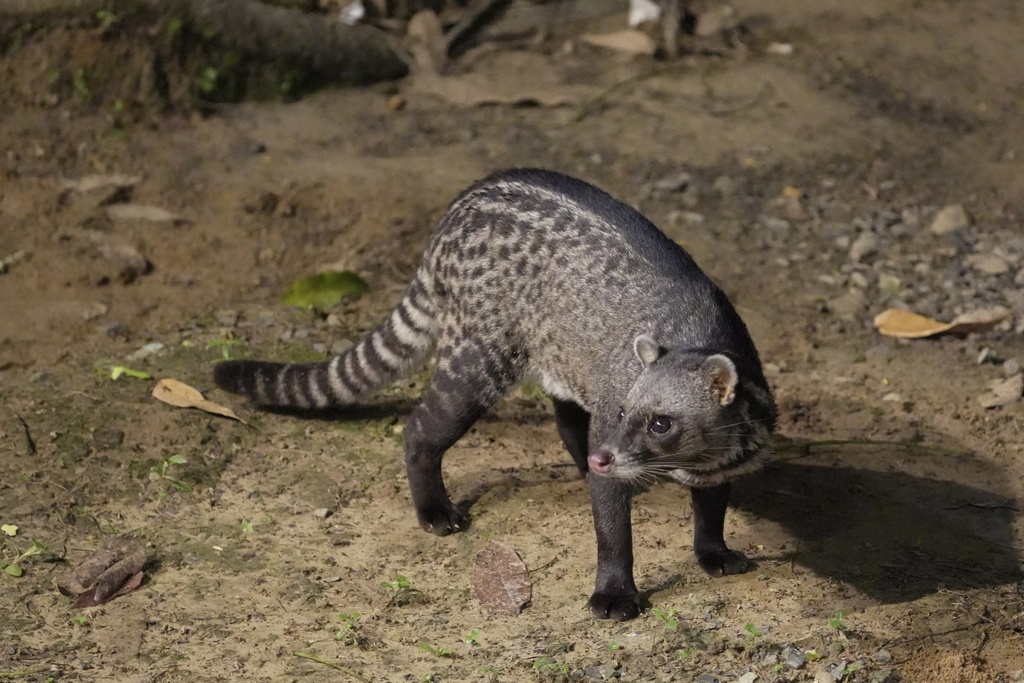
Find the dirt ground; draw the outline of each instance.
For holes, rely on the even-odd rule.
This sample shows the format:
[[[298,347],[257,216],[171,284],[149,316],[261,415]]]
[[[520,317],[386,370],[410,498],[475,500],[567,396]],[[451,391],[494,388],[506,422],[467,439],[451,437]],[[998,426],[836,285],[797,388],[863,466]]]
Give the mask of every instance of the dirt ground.
[[[986,410],[978,401],[990,382],[1021,372],[1024,311],[1024,200],[1024,6],[1013,0],[786,0],[769,4],[738,0],[733,4],[749,29],[746,49],[705,50],[651,75],[652,61],[581,44],[578,33],[618,28],[623,16],[566,28],[518,52],[507,46],[469,56],[459,67],[486,83],[518,78],[566,95],[561,106],[458,105],[429,93],[412,79],[397,86],[407,105],[398,110],[386,88],[323,91],[298,103],[228,105],[206,117],[157,112],[116,130],[105,107],[45,97],[47,44],[8,53],[0,62],[7,80],[0,108],[0,260],[23,250],[0,277],[0,522],[19,527],[0,547],[5,565],[36,540],[48,551],[23,562],[23,577],[0,576],[0,677],[29,681],[440,681],[493,680],[996,682],[1024,680],[1024,457],[1021,400]],[[595,549],[587,492],[555,433],[549,401],[528,387],[508,398],[447,454],[446,479],[456,500],[475,499],[469,531],[441,539],[418,530],[403,473],[401,423],[430,375],[417,375],[340,421],[264,413],[212,388],[211,365],[221,357],[320,358],[373,326],[395,304],[444,205],[467,183],[498,167],[543,166],[579,175],[635,205],[689,250],[731,296],[755,337],[781,409],[777,462],[737,484],[725,537],[758,562],[747,575],[709,579],[693,560],[688,492],[665,484],[639,497],[635,506],[636,579],[649,608],[632,623],[596,622],[583,607],[593,586]],[[78,611],[54,587],[55,577],[116,533],[144,539],[154,558],[141,588],[100,607]],[[494,616],[473,597],[475,555],[494,539],[514,546],[532,572],[533,602],[518,617]],[[880,336],[872,316],[894,304],[947,320],[972,309],[1003,304],[1014,316],[986,334],[906,342]],[[288,283],[325,267],[353,269],[370,283],[370,292],[322,317],[277,302]],[[249,426],[151,399],[154,380],[109,377],[115,364],[187,382],[240,412]],[[111,173],[141,176],[129,199],[175,212],[182,220],[158,222],[107,216],[126,192],[68,190],[64,181]],[[969,222],[942,236],[930,229],[938,208],[960,204]],[[126,266],[126,244],[152,261],[152,272]],[[773,42],[793,45],[792,55],[766,49]]]

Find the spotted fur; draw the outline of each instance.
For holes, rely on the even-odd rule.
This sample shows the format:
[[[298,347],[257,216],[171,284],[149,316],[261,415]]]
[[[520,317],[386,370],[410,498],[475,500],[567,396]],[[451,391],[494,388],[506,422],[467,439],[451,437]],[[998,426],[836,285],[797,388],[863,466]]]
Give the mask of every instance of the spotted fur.
[[[418,518],[423,527],[443,536],[468,524],[467,512],[450,501],[440,474],[442,454],[491,406],[524,378],[537,382],[553,397],[558,430],[582,473],[589,471],[599,550],[597,590],[589,603],[596,616],[622,619],[637,615],[628,506],[636,483],[650,479],[673,479],[694,488],[694,508],[711,521],[697,524],[697,557],[709,572],[729,573],[742,563],[723,543],[721,527],[729,479],[757,468],[767,455],[775,419],[774,403],[748,331],[727,298],[685,252],[636,211],[585,182],[549,171],[521,169],[499,172],[472,185],[452,202],[432,236],[417,274],[391,315],[350,350],[324,363],[299,365],[230,360],[215,367],[216,384],[265,405],[318,408],[355,403],[422,362],[436,346],[436,367],[431,384],[406,425],[406,465]],[[667,456],[642,438],[650,415],[672,407],[683,421],[701,414],[679,448]],[[735,371],[727,405],[707,402],[712,387],[670,359],[685,355],[689,364],[718,355]],[[641,355],[640,337],[649,338],[665,355]],[[631,433],[618,417],[627,408]],[[597,444],[597,462],[588,446]]]

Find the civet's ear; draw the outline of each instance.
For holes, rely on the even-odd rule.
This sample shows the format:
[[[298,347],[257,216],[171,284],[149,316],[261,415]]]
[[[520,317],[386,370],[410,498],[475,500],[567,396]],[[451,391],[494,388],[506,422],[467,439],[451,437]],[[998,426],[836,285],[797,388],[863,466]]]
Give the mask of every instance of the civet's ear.
[[[645,367],[650,365],[664,353],[664,350],[654,339],[647,335],[638,335],[634,341],[634,351],[636,355]]]
[[[715,400],[723,407],[732,403],[735,399],[738,376],[734,363],[727,357],[721,354],[715,354],[707,358],[701,366],[701,372]]]

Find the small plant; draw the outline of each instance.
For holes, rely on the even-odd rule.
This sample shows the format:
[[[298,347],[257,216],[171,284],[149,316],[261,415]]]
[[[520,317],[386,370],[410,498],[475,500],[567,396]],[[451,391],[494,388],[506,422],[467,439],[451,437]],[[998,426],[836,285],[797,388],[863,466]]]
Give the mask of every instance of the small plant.
[[[464,643],[471,647],[475,647],[480,645],[478,638],[480,633],[480,629],[474,628],[469,633],[467,637],[463,639]]]
[[[837,611],[834,618],[830,619],[828,623],[829,627],[840,632],[844,632],[850,629],[844,620],[846,615],[844,611]]]
[[[608,643],[608,650],[614,652],[623,649],[623,645],[617,642],[612,641]]]
[[[126,366],[116,365],[110,366],[110,374],[109,376],[112,381],[117,381],[120,377],[124,376],[136,379],[148,380],[152,379],[152,375],[144,371],[135,370]]]
[[[165,481],[179,491],[185,493],[189,492],[193,489],[191,485],[170,475],[169,471],[173,465],[187,464],[187,459],[180,455],[173,455],[170,457],[162,460],[159,466],[150,468],[150,479],[154,481]]]
[[[72,619],[72,622],[78,626],[83,627],[87,626],[90,622],[89,617],[83,614],[77,616]]]
[[[418,643],[420,648],[440,658],[446,657],[450,657],[454,654],[452,650],[441,647],[436,647],[426,643]]]
[[[243,518],[241,521],[241,528],[242,534],[249,534],[253,533],[254,529],[253,525],[251,521]]]
[[[209,350],[220,348],[222,358],[226,360],[230,359],[231,355],[231,348],[233,347],[242,345],[242,340],[217,339],[209,341],[206,347]]]
[[[782,674],[785,668],[785,664],[781,663],[777,663],[771,668],[771,672],[775,674]]]
[[[569,670],[568,664],[558,662],[552,657],[543,656],[535,660],[532,668],[535,672],[542,673],[559,673],[566,674]]]
[[[11,562],[3,566],[3,571],[10,576],[17,578],[22,576],[24,572],[23,568],[20,566],[23,561],[29,558],[40,554],[46,551],[46,547],[37,541],[33,541],[26,550],[22,552]]]
[[[196,86],[201,93],[208,95],[213,92],[217,85],[219,74],[217,69],[211,66],[207,66],[197,76],[195,80]]]
[[[676,618],[677,613],[674,609],[670,609],[666,612],[660,609],[655,608],[651,610],[651,615],[660,620],[664,623],[665,628],[672,631],[676,631],[678,627],[678,621]]]
[[[759,629],[752,623],[746,623],[744,626],[744,631],[747,633],[746,638],[749,640],[753,640],[762,636],[763,635],[763,631]]]
[[[343,623],[335,635],[335,640],[339,641],[346,645],[353,644],[358,644],[358,637],[356,633],[356,620],[360,617],[360,613],[355,612],[349,613],[339,613],[338,618]]]
[[[93,94],[88,84],[86,73],[84,68],[78,68],[73,75],[72,84],[75,91],[82,99],[88,102],[92,101],[93,97]]]
[[[810,662],[814,662],[819,661],[824,657],[815,650],[812,649],[805,652],[804,654],[806,661]]]
[[[696,655],[696,650],[692,649],[680,649],[677,653],[678,659],[682,661],[688,660]]]
[[[412,590],[409,580],[403,575],[399,575],[392,581],[384,581],[380,584],[387,592],[389,605],[399,604],[406,599],[408,595]]]
[[[96,12],[95,15],[96,19],[100,21],[101,25],[99,29],[103,30],[107,29],[118,21],[118,17],[113,11],[102,9]]]

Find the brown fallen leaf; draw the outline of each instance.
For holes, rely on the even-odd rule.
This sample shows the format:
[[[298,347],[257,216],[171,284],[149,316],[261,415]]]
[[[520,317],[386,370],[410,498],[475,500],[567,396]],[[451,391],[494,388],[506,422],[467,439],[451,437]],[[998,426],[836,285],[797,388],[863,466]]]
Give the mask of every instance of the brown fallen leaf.
[[[170,405],[186,408],[195,408],[210,413],[234,419],[243,424],[247,423],[230,409],[205,399],[197,389],[178,380],[169,378],[159,380],[152,393],[154,398]]]
[[[596,46],[628,53],[654,56],[657,46],[654,40],[644,32],[636,29],[627,29],[605,34],[585,34],[579,38],[582,42]]]
[[[947,334],[983,333],[990,330],[1011,315],[1011,311],[1004,307],[997,307],[976,310],[956,317],[951,323],[945,323],[931,319],[925,316],[901,309],[888,309],[874,317],[874,324],[882,335],[906,338],[924,338]]]
[[[122,536],[109,539],[106,543],[57,580],[58,591],[67,596],[77,596],[74,606],[80,608],[100,605],[138,588],[144,576],[143,569],[150,559],[145,547],[137,539]]]
[[[188,221],[180,215],[159,207],[129,203],[111,204],[107,209],[107,214],[110,219],[131,220],[140,220],[154,222],[167,222],[178,225]]]
[[[1002,406],[1019,400],[1024,392],[1024,375],[1019,373],[1004,380],[996,380],[990,383],[988,392],[978,397],[979,402],[984,409],[993,408]]]
[[[517,616],[532,598],[532,585],[527,568],[513,548],[498,541],[491,541],[477,556],[472,581],[475,596],[486,607],[495,612],[512,616]]]

